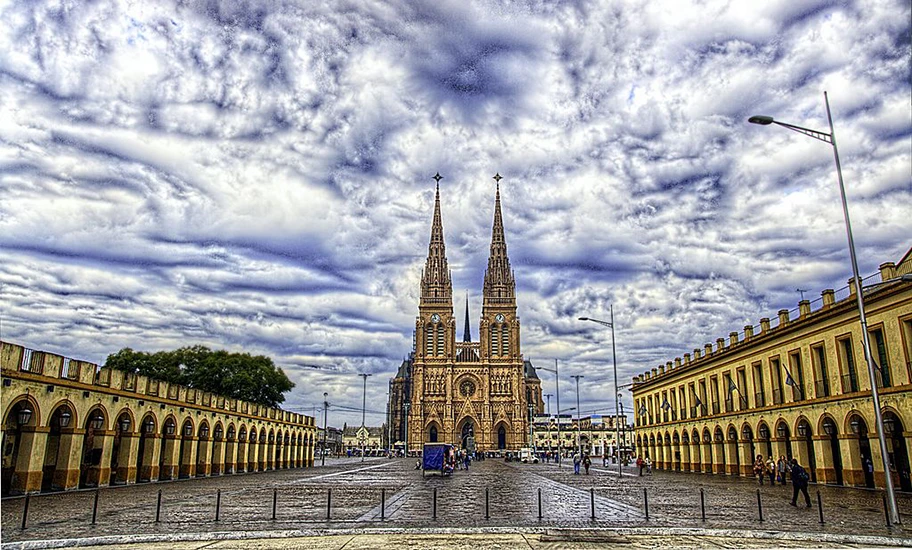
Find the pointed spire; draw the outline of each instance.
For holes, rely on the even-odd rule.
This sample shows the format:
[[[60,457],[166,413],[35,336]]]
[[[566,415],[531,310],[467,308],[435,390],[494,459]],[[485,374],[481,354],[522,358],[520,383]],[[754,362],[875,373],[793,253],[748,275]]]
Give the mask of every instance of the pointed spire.
[[[435,201],[428,256],[422,276],[421,289],[421,304],[435,304],[452,305],[452,289],[449,270],[446,255],[441,212],[439,182],[443,177],[437,172],[433,178],[436,183]]]
[[[463,342],[467,343],[472,341],[471,336],[469,314],[468,291],[466,291],[466,297],[465,318],[464,333]]]
[[[507,252],[501,207],[501,202],[499,188],[499,182],[502,178],[498,173],[493,178],[497,185],[496,189],[494,219],[493,223],[491,247],[488,267],[485,274],[484,287],[484,304],[496,304],[515,305],[515,283]]]

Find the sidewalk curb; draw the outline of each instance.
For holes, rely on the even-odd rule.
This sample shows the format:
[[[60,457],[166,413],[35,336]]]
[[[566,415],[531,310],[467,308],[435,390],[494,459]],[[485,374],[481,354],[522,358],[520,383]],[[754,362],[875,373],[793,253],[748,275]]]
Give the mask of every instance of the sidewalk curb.
[[[475,535],[482,536],[490,534],[598,534],[607,537],[614,535],[679,536],[698,536],[801,542],[820,542],[885,547],[912,547],[912,538],[775,531],[763,531],[728,529],[675,528],[559,528],[532,527],[528,528],[506,527],[485,528],[389,528],[321,529],[263,531],[202,532],[198,533],[135,535],[117,535],[71,539],[40,540],[3,543],[0,547],[5,550],[27,550],[69,548],[121,544],[137,545],[168,542],[192,542],[234,540],[277,539],[337,535],[379,536],[408,534],[417,535]]]

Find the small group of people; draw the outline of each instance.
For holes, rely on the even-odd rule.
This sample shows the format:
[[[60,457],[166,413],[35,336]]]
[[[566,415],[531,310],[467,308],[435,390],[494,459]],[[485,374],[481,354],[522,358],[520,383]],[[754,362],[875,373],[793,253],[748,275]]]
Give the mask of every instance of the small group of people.
[[[589,470],[591,466],[591,459],[588,453],[581,455],[577,452],[578,453],[574,453],[573,458],[574,474],[580,474],[580,469],[581,465],[584,467],[586,475],[589,475]]]
[[[776,461],[771,454],[765,462],[760,454],[758,454],[755,461],[753,470],[755,475],[758,479],[760,485],[763,485],[764,479],[768,477],[770,485],[775,485],[777,481],[781,485],[786,485],[786,476],[791,474],[791,464],[785,456],[781,456]]]
[[[768,477],[770,485],[774,486],[777,481],[784,486],[786,482],[786,474],[791,479],[793,486],[793,494],[790,504],[796,507],[799,494],[803,494],[807,508],[812,506],[808,490],[808,486],[810,478],[809,473],[798,462],[796,458],[789,460],[783,455],[776,462],[771,455],[765,462],[762,455],[757,455],[754,465],[754,473],[757,477],[760,485],[763,485],[764,478]]]
[[[652,464],[648,456],[646,456],[645,459],[642,457],[638,457],[635,463],[639,471],[639,475],[641,478],[644,474],[644,470],[647,474],[651,475],[651,468]]]

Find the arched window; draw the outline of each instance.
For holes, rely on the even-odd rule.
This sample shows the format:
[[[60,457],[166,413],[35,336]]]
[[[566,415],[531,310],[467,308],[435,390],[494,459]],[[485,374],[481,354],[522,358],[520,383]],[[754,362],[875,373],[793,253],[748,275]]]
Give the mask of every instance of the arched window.
[[[491,355],[499,355],[500,351],[499,342],[499,327],[495,324],[491,329]]]
[[[501,355],[509,355],[509,329],[507,325],[501,325],[502,336],[501,340],[502,350]]]
[[[438,440],[438,432],[436,426],[431,426],[430,430],[429,431],[429,441],[433,443],[437,442]]]
[[[426,355],[430,356],[434,354],[434,346],[433,348],[434,340],[434,329],[433,325],[429,324],[426,327]]]
[[[437,349],[436,354],[441,356],[445,354],[444,347],[444,332],[445,334],[444,328],[442,324],[438,324],[436,328],[437,336]]]

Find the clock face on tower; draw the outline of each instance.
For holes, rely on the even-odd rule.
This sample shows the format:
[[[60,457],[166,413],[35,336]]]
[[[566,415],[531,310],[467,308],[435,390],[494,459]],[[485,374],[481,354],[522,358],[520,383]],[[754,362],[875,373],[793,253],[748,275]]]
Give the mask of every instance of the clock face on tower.
[[[431,321],[435,323],[437,323],[440,321],[440,317],[438,313],[437,315],[436,313],[431,316]]]
[[[504,315],[499,313],[495,317],[495,321],[499,323],[500,323],[504,322],[505,318]]]
[[[469,380],[464,380],[460,385],[460,392],[462,396],[467,397],[471,397],[475,393],[476,387],[473,381]]]

